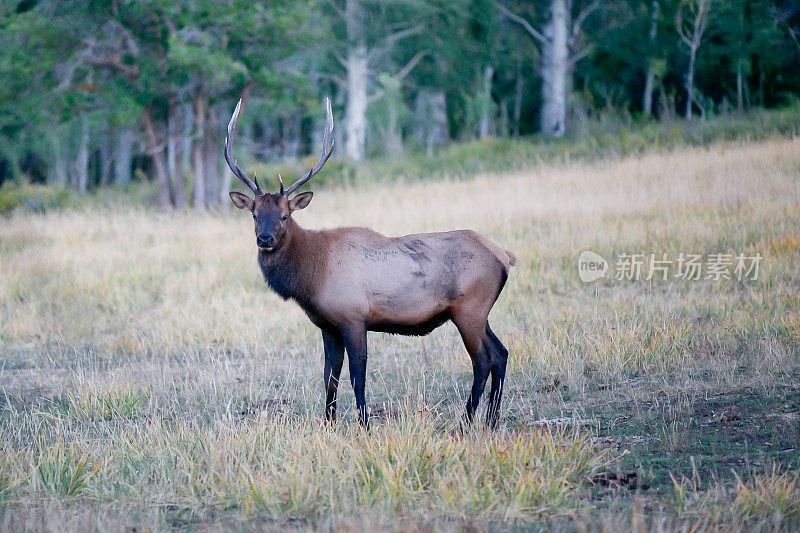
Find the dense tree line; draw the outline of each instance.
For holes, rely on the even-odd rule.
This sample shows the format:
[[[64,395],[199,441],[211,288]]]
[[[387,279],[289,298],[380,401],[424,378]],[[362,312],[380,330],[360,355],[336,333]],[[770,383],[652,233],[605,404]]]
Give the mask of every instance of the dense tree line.
[[[216,207],[231,184],[221,156],[224,129],[236,99],[245,96],[240,145],[245,159],[266,161],[303,157],[316,149],[322,131],[322,95],[333,96],[338,156],[358,161],[371,156],[397,157],[409,150],[431,151],[452,140],[528,135],[561,136],[575,130],[581,122],[606,113],[622,114],[633,120],[707,119],[713,115],[788,104],[800,91],[800,2],[785,0],[279,0],[256,2],[239,0],[25,0],[0,4],[0,180],[37,181],[82,192],[111,184],[125,186],[136,176],[157,182],[161,207]]]

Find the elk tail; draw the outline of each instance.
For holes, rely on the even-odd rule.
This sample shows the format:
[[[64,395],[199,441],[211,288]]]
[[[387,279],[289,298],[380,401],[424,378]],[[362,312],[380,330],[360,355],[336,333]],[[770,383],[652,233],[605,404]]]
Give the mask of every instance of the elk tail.
[[[508,257],[509,264],[512,266],[516,264],[518,260],[518,259],[512,252],[508,250],[504,250],[505,253]]]

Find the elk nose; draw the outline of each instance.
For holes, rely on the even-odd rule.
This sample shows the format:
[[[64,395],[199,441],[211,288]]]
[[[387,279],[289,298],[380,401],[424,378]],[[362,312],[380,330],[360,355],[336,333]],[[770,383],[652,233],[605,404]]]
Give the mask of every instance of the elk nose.
[[[273,236],[264,234],[257,237],[257,243],[260,248],[268,248],[274,246],[275,242]]]

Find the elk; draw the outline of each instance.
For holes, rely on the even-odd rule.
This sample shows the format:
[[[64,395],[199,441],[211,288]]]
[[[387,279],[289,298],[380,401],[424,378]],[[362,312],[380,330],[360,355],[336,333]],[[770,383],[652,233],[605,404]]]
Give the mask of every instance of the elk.
[[[486,422],[493,430],[498,423],[508,352],[488,324],[488,315],[504,286],[516,256],[476,232],[465,230],[388,237],[365,227],[346,227],[316,231],[302,228],[292,218],[293,213],[308,206],[314,193],[306,191],[291,196],[318,173],[331,155],[334,143],[331,135],[334,126],[330,100],[326,99],[326,122],[320,159],[307,173],[285,189],[281,177],[279,193],[263,193],[255,175],[252,181],[239,167],[232,154],[235,126],[243,100],[238,101],[228,125],[225,143],[225,158],[231,170],[255,194],[254,198],[238,192],[229,192],[235,207],[251,212],[254,222],[259,265],[268,286],[284,299],[293,299],[322,333],[324,352],[325,420],[333,423],[336,417],[337,391],[346,349],[360,425],[368,428],[368,414],[365,397],[368,331],[424,336],[450,319],[455,324],[472,361],[474,376],[471,392],[466,401],[465,423],[471,424],[490,373],[491,385]]]

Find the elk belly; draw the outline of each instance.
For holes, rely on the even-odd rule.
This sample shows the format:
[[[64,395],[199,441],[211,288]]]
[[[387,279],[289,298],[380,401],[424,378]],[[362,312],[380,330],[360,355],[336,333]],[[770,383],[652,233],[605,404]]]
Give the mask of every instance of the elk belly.
[[[432,279],[431,274],[418,269],[414,269],[401,272],[395,271],[393,277],[385,276],[379,284],[377,278],[369,289],[370,329],[405,334],[426,334],[448,319],[447,313],[448,303],[442,296],[439,280]]]

